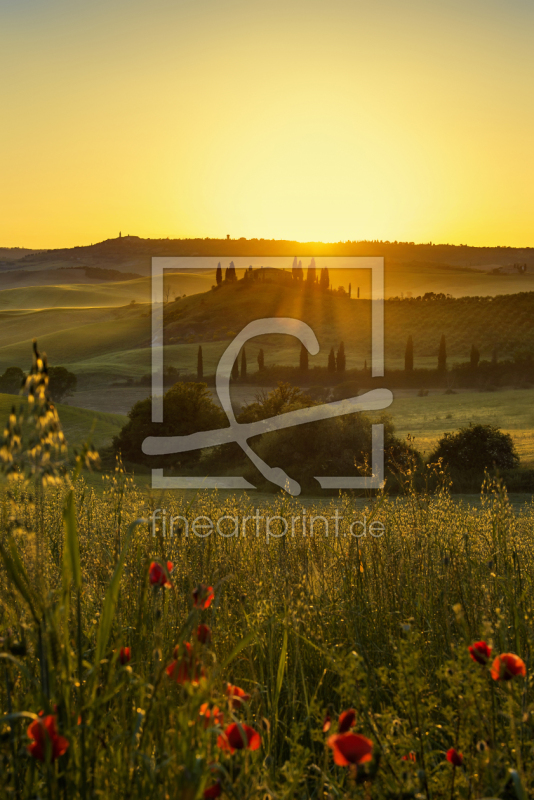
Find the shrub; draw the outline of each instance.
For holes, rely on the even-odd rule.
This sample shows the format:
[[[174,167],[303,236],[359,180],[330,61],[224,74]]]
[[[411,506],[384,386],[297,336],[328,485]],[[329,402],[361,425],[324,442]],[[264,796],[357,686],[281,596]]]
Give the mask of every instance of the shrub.
[[[455,433],[446,433],[439,441],[436,449],[429,458],[429,463],[436,463],[441,459],[443,465],[454,472],[461,473],[470,472],[482,476],[486,470],[499,469],[515,469],[519,463],[519,458],[510,435],[503,432],[496,426],[479,424],[463,428]]]
[[[147,398],[136,403],[129,412],[129,420],[118,435],[113,441],[113,447],[115,454],[121,452],[124,458],[129,461],[156,467],[195,463],[201,456],[200,451],[156,457],[144,455],[141,448],[144,439],[149,436],[167,437],[190,434],[201,431],[226,427],[228,422],[224,413],[213,401],[206,384],[192,382],[186,383],[178,382],[163,397],[163,423],[152,423],[152,399]]]
[[[49,367],[48,372],[48,377],[49,381],[48,385],[51,398],[56,402],[59,402],[66,397],[72,396],[76,389],[77,385],[77,376],[62,366],[56,367]]]

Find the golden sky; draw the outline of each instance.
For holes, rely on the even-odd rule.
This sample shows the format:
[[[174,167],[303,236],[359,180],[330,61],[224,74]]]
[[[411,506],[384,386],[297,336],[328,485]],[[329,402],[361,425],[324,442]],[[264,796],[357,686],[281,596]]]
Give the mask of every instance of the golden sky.
[[[533,245],[534,138],[534,3],[530,0],[327,0],[261,0],[8,0],[0,0],[0,246],[56,247],[90,243],[128,233],[148,237],[254,237],[316,240],[379,239],[483,245]]]

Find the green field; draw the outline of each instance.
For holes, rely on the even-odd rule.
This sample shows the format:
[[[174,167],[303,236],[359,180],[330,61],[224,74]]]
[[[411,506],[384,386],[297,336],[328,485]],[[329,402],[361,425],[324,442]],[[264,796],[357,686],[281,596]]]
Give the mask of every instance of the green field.
[[[109,446],[113,436],[117,435],[127,419],[119,414],[82,409],[63,404],[58,404],[57,408],[64,433],[70,447],[79,449],[89,438],[97,449]],[[13,406],[18,409],[22,397],[16,395],[0,394],[0,424],[4,424],[7,420]]]
[[[517,390],[490,392],[463,392],[453,395],[432,392],[426,397],[417,397],[415,392],[409,395],[397,394],[392,405],[387,411],[392,418],[399,436],[415,436],[415,446],[428,456],[444,433],[453,431],[470,424],[490,424],[501,428],[512,436],[523,464],[534,466],[534,390]]]

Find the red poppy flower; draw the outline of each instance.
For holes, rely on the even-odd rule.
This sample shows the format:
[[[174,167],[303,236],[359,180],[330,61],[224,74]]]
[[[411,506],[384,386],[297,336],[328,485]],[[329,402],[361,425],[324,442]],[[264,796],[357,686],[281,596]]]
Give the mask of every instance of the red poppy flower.
[[[198,626],[196,635],[199,642],[206,645],[210,643],[212,638],[212,633],[210,627],[207,625],[202,623]]]
[[[226,689],[226,693],[229,699],[230,705],[233,708],[238,708],[244,703],[250,700],[250,695],[238,686],[235,686],[229,683],[228,682]]]
[[[229,750],[232,754],[237,750],[245,749],[256,750],[260,748],[261,744],[261,738],[259,733],[249,726],[245,724],[238,725],[237,723],[232,723],[225,729],[224,733],[218,736],[217,743],[218,747],[224,750]]]
[[[182,685],[186,683],[190,682],[194,685],[198,685],[199,681],[205,674],[204,668],[200,664],[195,661],[190,643],[185,642],[181,645],[177,645],[174,649],[173,656],[174,660],[166,669],[167,675],[178,684]]]
[[[372,758],[373,743],[364,736],[350,732],[333,735],[327,741],[328,746],[333,750],[334,758],[334,762],[340,766],[348,766],[351,764],[361,764],[370,761]]]
[[[194,607],[203,610],[208,608],[211,604],[214,598],[214,592],[213,587],[201,584],[194,589],[192,594],[194,603]]]
[[[494,680],[510,680],[518,676],[526,676],[526,666],[522,659],[514,654],[506,653],[497,656],[493,662],[491,669],[491,675]]]
[[[485,641],[479,641],[469,646],[468,649],[471,658],[480,664],[484,665],[488,662],[491,655],[492,649]]]
[[[323,733],[324,733],[328,732],[331,726],[331,718],[328,714],[324,719],[322,729]]]
[[[205,702],[200,706],[199,715],[204,722],[204,726],[206,729],[210,725],[222,725],[224,721],[224,716],[218,706],[209,707],[209,703]]]
[[[218,798],[222,794],[222,790],[221,785],[219,781],[216,782],[204,790],[203,797],[209,800],[212,798]]]
[[[453,766],[458,767],[462,766],[463,762],[463,754],[457,751],[451,747],[446,754],[446,758]]]
[[[151,562],[149,569],[149,578],[150,584],[156,587],[162,587],[171,588],[172,584],[168,578],[162,565],[158,562]],[[173,563],[170,561],[167,562],[167,570],[169,574],[173,568]]]
[[[410,761],[414,763],[416,762],[416,753],[412,751],[411,751],[407,754],[402,756],[402,760],[405,761]]]
[[[121,647],[119,655],[119,660],[122,666],[127,664],[131,659],[131,647]]]
[[[355,724],[356,720],[356,715],[354,709],[348,709],[340,714],[338,725],[338,733],[342,734],[347,732]]]
[[[51,760],[53,761],[64,754],[69,747],[69,743],[67,739],[57,734],[56,727],[56,719],[54,715],[50,715],[35,720],[28,726],[27,733],[29,737],[33,741],[26,747],[31,756],[43,762],[45,761],[47,750],[47,739],[49,744]]]

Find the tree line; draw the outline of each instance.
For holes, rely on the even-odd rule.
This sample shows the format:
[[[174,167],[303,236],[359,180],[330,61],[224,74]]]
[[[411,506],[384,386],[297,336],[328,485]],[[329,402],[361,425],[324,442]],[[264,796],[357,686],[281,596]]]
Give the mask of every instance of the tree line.
[[[344,342],[343,341],[338,345],[337,352],[333,346],[330,350],[327,365],[328,372],[333,373],[344,373],[346,369],[346,359]],[[247,375],[247,361],[246,348],[243,347],[240,354],[234,363],[231,373],[232,380],[246,379]],[[299,360],[299,371],[306,372],[309,368],[308,352],[305,346],[301,345]],[[204,378],[203,354],[202,347],[200,344],[197,353],[197,380],[201,382]],[[262,372],[266,370],[265,361],[265,354],[263,348],[260,348],[257,357],[258,371]]]
[[[442,334],[439,345],[437,357],[437,371],[442,374],[447,371],[447,348],[445,335]],[[411,334],[408,338],[405,350],[404,368],[406,372],[410,373],[414,371],[414,344]],[[476,371],[480,361],[480,351],[474,343],[470,349],[469,361],[470,367]],[[496,349],[494,349],[492,356],[492,364],[497,364],[498,358]]]

